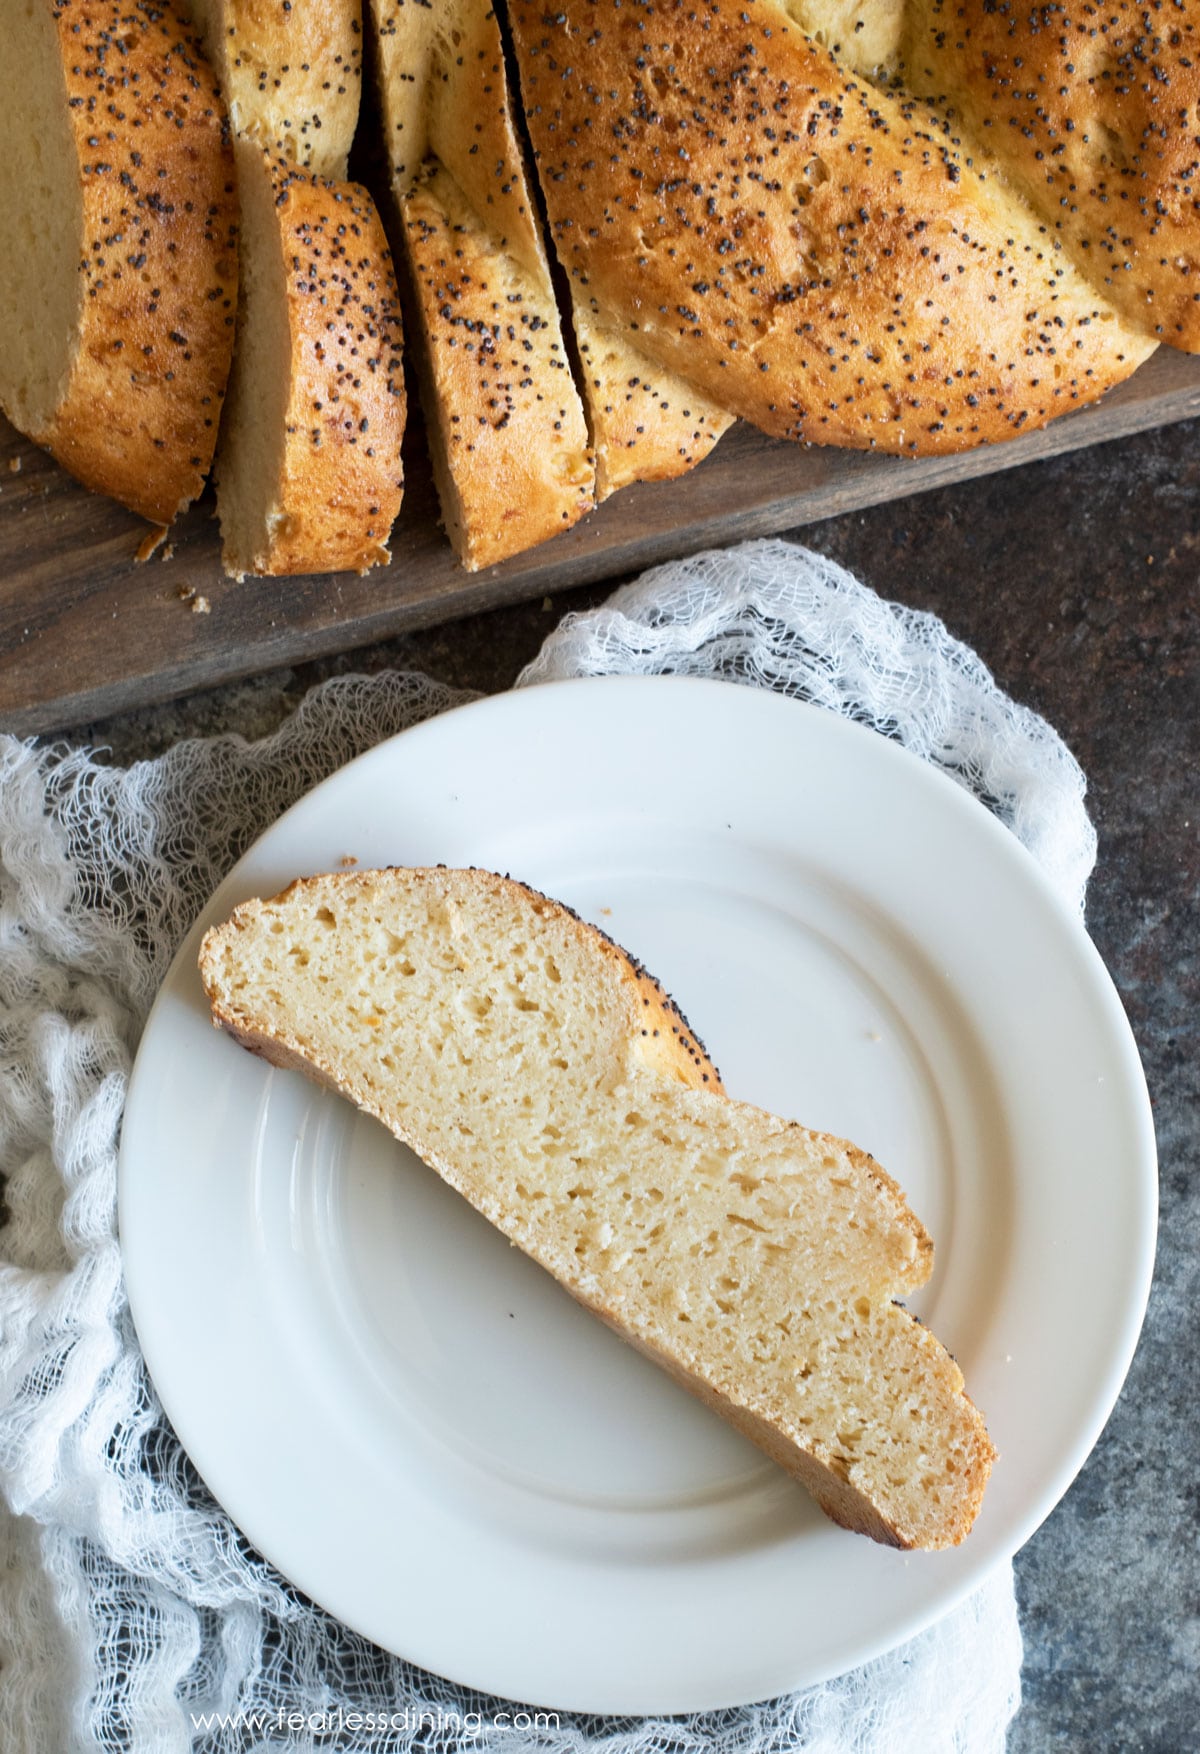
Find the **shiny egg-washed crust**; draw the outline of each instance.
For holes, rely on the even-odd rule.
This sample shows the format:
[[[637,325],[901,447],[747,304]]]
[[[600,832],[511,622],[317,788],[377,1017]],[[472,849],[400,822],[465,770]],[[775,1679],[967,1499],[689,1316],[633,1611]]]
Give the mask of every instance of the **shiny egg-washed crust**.
[[[585,422],[563,341],[548,275],[533,272],[504,251],[477,218],[450,174],[431,160],[428,172],[398,204],[418,329],[416,355],[431,456],[445,528],[460,561],[469,571],[495,564],[572,526],[593,505],[594,477]]]
[[[188,0],[227,98],[233,130],[281,156],[331,178],[343,179],[358,117],[362,77],[362,33],[360,0]]]
[[[561,319],[513,111],[500,24],[488,0],[445,0],[433,9],[373,0],[376,58],[388,151],[429,351],[422,372],[444,521],[457,552],[468,568],[489,564],[555,533],[624,484],[680,476],[706,455],[734,418],[636,349],[631,338],[597,324],[586,295],[565,284]],[[443,357],[455,336],[461,345],[463,316],[490,322],[486,297],[470,297],[473,287],[509,272],[488,257],[513,257],[522,272],[521,308],[539,324],[520,341],[531,370],[522,390],[521,427],[497,431],[493,370],[476,383],[469,362]],[[569,402],[548,372],[567,360],[561,328],[569,322],[575,333],[578,388]],[[434,247],[447,262],[456,258],[455,300],[439,299],[429,279]],[[487,486],[492,476],[524,491],[493,505]],[[560,472],[564,442],[579,447],[580,458],[563,481]],[[453,258],[443,248],[448,224],[460,232]],[[546,467],[524,454],[531,446],[547,450]],[[581,426],[573,402],[581,396],[586,423]],[[457,193],[439,199],[448,175]]]
[[[212,459],[234,342],[238,263],[235,177],[226,112],[216,81],[184,16],[165,0],[34,0],[53,20],[82,194],[83,225],[77,248],[82,289],[73,359],[54,412],[27,433],[87,487],[109,495],[152,522],[167,525],[199,494]],[[0,383],[0,400],[17,425],[21,388]],[[3,101],[16,104],[20,94],[10,90]]]
[[[509,10],[526,115],[556,246],[570,273],[641,349],[728,409],[776,436],[907,454],[952,452],[1031,430],[1125,378],[1152,348],[1080,277],[1053,236],[997,177],[982,178],[919,103],[881,92],[847,74],[834,57],[795,27],[776,0],[565,0],[551,12],[530,0],[512,0]]]
[[[885,1312],[905,1327],[905,1343],[924,1351],[960,1406],[972,1438],[953,1504],[939,1504],[935,1528],[924,1528],[920,1543],[882,1512],[868,1492],[851,1481],[843,1459],[804,1447],[753,1408],[740,1402],[736,1388],[718,1386],[700,1366],[691,1369],[645,1334],[632,1332],[617,1303],[561,1276],[560,1280],[576,1299],[764,1451],[811,1492],[825,1513],[841,1526],[893,1547],[954,1545],[963,1540],[977,1515],[995,1454],[983,1422],[963,1388],[961,1372],[939,1342],[902,1308],[891,1304]],[[682,1013],[648,972],[610,939],[562,905],[512,879],[478,871],[472,875],[494,894],[556,921],[585,940],[590,951],[615,967],[628,996],[628,1025],[634,1050],[661,1076],[726,1099],[716,1070]],[[247,1049],[281,1068],[296,1070],[344,1095],[350,1094],[334,1066],[323,1063],[312,1048],[269,1028],[254,1028],[221,1000],[224,959],[230,941],[257,910],[328,893],[329,877],[300,878],[271,902],[248,901],[204,937],[199,970],[212,1007],[213,1021]],[[896,1291],[916,1289],[927,1280],[932,1264],[932,1244],[895,1184],[867,1154],[848,1148],[855,1167],[896,1198],[896,1218],[916,1243]],[[350,1097],[412,1148],[504,1232],[504,1213],[490,1209],[477,1190],[465,1186],[455,1164],[424,1148],[422,1139],[406,1132],[404,1119],[357,1089]],[[381,872],[341,873],[333,880],[341,890],[375,886]],[[844,1151],[846,1142],[814,1134],[814,1142]],[[397,871],[419,882],[433,873]]]
[[[594,505],[595,475],[581,399],[571,371],[545,249],[513,119],[499,23],[488,0],[440,0],[436,7],[372,0],[373,50],[399,239],[408,269],[417,368],[443,523],[460,562],[471,571],[502,561],[570,527]]]
[[[1195,0],[1112,1],[1051,8],[1024,0],[907,0],[900,77],[907,88],[933,101],[951,129],[995,161],[1036,210],[1082,273],[1134,328],[1155,339],[1189,351],[1200,351],[1200,11]]]
[[[277,230],[254,247],[280,253],[285,278],[291,370],[281,468],[248,550],[224,527],[224,566],[234,577],[366,570],[389,559],[387,540],[401,503],[403,476],[401,453],[406,407],[402,360],[403,336],[398,294],[383,227],[368,192],[358,185],[322,179],[245,141],[238,147],[240,175],[270,179],[271,199],[255,207],[269,212]],[[257,363],[238,355],[228,417],[235,423],[240,405],[257,394]],[[241,465],[227,433],[218,462],[219,506],[225,474]]]

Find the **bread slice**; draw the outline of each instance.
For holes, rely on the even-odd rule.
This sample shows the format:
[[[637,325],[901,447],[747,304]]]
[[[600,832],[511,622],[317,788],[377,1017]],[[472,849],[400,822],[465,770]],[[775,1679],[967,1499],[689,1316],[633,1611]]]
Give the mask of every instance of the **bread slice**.
[[[401,449],[406,417],[400,305],[386,237],[369,192],[343,179],[358,114],[361,83],[361,8],[358,0],[189,0],[230,93],[243,231],[243,287],[233,371],[215,468],[224,570],[233,577],[365,571],[390,559],[387,541],[403,497]]]
[[[444,522],[458,556],[472,569],[519,551],[582,515],[592,503],[635,481],[674,478],[700,462],[734,418],[687,384],[637,352],[630,337],[606,324],[586,293],[565,289],[579,364],[577,385],[566,399],[558,372],[570,368],[559,308],[514,117],[500,24],[488,0],[449,0],[434,10],[373,0],[380,99],[401,227],[408,244],[424,346],[426,403]],[[471,299],[471,289],[498,276],[521,283],[521,308],[538,330],[519,339],[528,368],[506,392],[504,408],[520,404],[520,428],[496,432],[493,373],[476,382],[461,355],[463,319],[490,324],[494,318],[486,293]],[[495,480],[514,485],[496,514],[490,489]],[[452,300],[438,296],[437,285],[454,263]],[[543,449],[550,467],[538,474]]]
[[[199,964],[215,1022],[275,1065],[299,1068],[376,1116],[564,1287],[801,1480],[835,1521],[897,1547],[937,1548],[962,1540],[975,1519],[994,1453],[953,1358],[895,1300],[924,1283],[932,1267],[931,1243],[894,1182],[861,1149],[730,1099],[701,1045],[671,1000],[623,951],[563,907],[510,880],[476,871],[394,869],[302,879],[273,900],[248,902],[204,938]]]
[[[415,349],[443,523],[458,558],[469,571],[495,564],[571,526],[593,505],[594,474],[584,421],[544,267],[532,271],[479,221],[454,178],[434,159],[399,204],[421,344]]]
[[[1185,350],[1200,351],[1200,214],[1196,196],[1200,165],[1195,118],[1200,104],[1200,20],[1193,6],[1175,5],[1170,11],[1114,0],[1098,15],[1090,8],[1056,10],[1052,16],[1032,6],[1014,9],[983,0],[909,0],[905,14],[902,77],[910,90],[935,102],[953,131],[993,162],[1027,199],[1078,270],[1136,331]]]
[[[584,402],[595,463],[597,502],[634,483],[674,479],[691,470],[708,455],[735,417],[633,346],[628,333],[607,322],[581,288],[572,288],[572,320],[579,356]]]
[[[362,78],[361,0],[190,0],[190,5],[227,99],[234,131],[281,156],[332,179],[344,179],[359,112]]]
[[[1032,429],[1128,376],[1154,345],[1123,323],[1111,301],[1084,282],[1050,232],[997,177],[983,178],[923,107],[859,81],[795,24],[782,0],[762,0],[749,12],[736,0],[708,0],[701,14],[653,10],[612,0],[563,0],[551,11],[532,0],[511,0],[508,9],[526,117],[556,248],[570,275],[639,349],[732,412],[781,437],[908,454],[951,452]]]
[[[573,525],[594,503],[594,472],[583,408],[573,379],[542,237],[530,196],[510,105],[500,29],[489,0],[443,0],[435,7],[372,0],[376,71],[399,235],[408,263],[417,335],[416,353],[426,424],[445,529],[460,560],[470,571],[499,562]]]
[[[8,239],[0,255],[0,404],[14,425],[48,450],[80,481],[165,526],[199,493],[212,457],[233,346],[237,283],[237,209],[226,113],[212,73],[173,1],[19,0],[4,13],[5,98],[0,108],[0,201]]]
[[[243,288],[237,351],[216,466],[224,568],[234,577],[365,570],[390,558],[386,542],[403,497],[401,449],[406,409],[402,362],[402,327],[396,285],[382,225],[368,193],[356,185],[327,180],[272,155],[252,140],[238,140],[237,157],[243,220]]]

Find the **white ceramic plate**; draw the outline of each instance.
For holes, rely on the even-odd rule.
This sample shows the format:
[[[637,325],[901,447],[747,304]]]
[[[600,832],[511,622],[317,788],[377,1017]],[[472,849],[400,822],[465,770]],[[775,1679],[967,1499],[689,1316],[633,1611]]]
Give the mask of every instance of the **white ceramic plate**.
[[[197,1469],[252,1542],[304,1591],[380,1645],[478,1688],[547,1706],[627,1713],[686,1711],[746,1702],[823,1678],[880,1652],[936,1618],[1021,1545],[1066,1489],[1099,1434],[1127,1370],[1149,1290],[1156,1202],[1154,1142],[1144,1081],[1125,1015],[1096,951],[1013,837],[964,791],[882,738],[821,711],[747,688],[678,679],[613,679],[551,685],[466,706],[379,747],[320,786],[271,829],[225,882],[174,965],[144,1033],[124,1122],[119,1205],[129,1296],[155,1386]],[[856,1140],[896,1174],[936,1240],[936,1272],[913,1306],[957,1355],[1001,1452],[980,1519],[964,1547],[936,1555],[901,1555],[834,1528],[785,1476],[577,1307],[377,1126],[297,1076],[272,1070],[211,1029],[194,964],[199,932],[240,900],[354,858],[361,864],[475,864],[516,873],[594,920],[643,960],[680,1001],[736,1095]]]

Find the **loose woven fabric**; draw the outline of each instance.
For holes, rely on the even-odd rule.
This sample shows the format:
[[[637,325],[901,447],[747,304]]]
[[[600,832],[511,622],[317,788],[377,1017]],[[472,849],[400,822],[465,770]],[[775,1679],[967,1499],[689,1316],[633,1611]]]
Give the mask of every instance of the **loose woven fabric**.
[[[8,1221],[0,1235],[0,1720],[9,1754],[126,1750],[133,1754],[264,1754],[268,1750],[522,1750],[608,1754],[999,1754],[1019,1696],[1020,1638],[1009,1567],[969,1601],[911,1644],[828,1685],[743,1709],[662,1720],[495,1721],[506,1704],[478,1696],[385,1654],[305,1601],[246,1544],[206,1491],[165,1421],[138,1350],[123,1289],[116,1226],[117,1141],[128,1074],[148,1006],[187,927],[238,854],[293,800],[361,750],[462,699],[423,677],[390,673],[327,682],[275,736],[253,746],[234,736],[186,743],[127,771],[102,766],[89,752],[0,739],[0,1169],[7,1178]],[[987,800],[1078,908],[1095,852],[1080,769],[1047,724],[1001,695],[980,662],[933,618],[888,605],[828,561],[785,543],[758,543],[657,569],[590,614],[568,618],[521,680],[635,670],[723,676],[804,697],[895,737]]]

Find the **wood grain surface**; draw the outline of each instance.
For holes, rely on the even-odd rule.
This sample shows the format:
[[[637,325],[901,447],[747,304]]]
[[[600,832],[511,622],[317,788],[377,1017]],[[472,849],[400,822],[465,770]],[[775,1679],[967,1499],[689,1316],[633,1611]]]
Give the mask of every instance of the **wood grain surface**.
[[[404,508],[393,536],[391,564],[367,574],[230,582],[220,572],[218,534],[210,496],[191,509],[149,559],[136,560],[149,527],[120,507],[80,489],[55,463],[0,421],[0,728],[22,734],[42,733],[311,657],[349,649],[414,628],[626,573],[687,552],[802,526],[831,516],[1200,414],[1200,360],[1163,349],[1101,404],[1063,417],[1041,432],[953,457],[917,460],[790,446],[740,426],[729,432],[706,462],[680,482],[626,489],[570,531],[522,557],[472,576],[458,567],[441,531],[418,419],[411,423]]]

